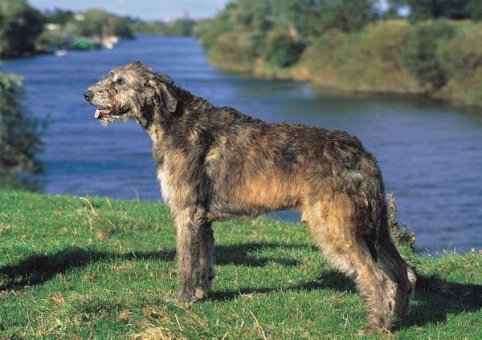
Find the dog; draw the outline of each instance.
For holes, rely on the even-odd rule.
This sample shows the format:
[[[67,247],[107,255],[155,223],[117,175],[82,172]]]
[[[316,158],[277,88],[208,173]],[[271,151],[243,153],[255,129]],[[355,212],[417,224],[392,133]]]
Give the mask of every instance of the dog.
[[[375,158],[366,151],[359,140],[344,132],[298,125],[268,123],[243,114],[230,107],[215,107],[207,101],[175,85],[168,76],[161,75],[139,61],[115,69],[85,91],[84,97],[91,104],[97,107],[94,116],[106,124],[117,121],[136,120],[152,139],[153,153],[164,201],[169,205],[176,224],[176,243],[177,263],[180,280],[179,301],[190,302],[207,297],[211,293],[214,276],[214,242],[212,221],[244,216],[252,217],[271,211],[286,209],[299,210],[320,251],[343,272],[353,278],[363,298],[370,319],[364,332],[386,332],[390,330],[392,318],[404,315],[415,287],[416,277],[415,271],[407,265],[398,252],[389,233],[383,179]]]

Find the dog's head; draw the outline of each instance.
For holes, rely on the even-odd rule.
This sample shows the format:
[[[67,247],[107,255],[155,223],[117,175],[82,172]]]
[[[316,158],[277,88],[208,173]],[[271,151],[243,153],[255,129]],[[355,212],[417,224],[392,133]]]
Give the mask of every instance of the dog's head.
[[[89,88],[84,94],[85,99],[91,104],[98,107],[93,116],[105,123],[109,123],[118,120],[123,120],[134,119],[144,123],[152,115],[154,108],[158,108],[161,112],[172,113],[176,111],[177,104],[177,100],[171,88],[172,82],[167,76],[160,75],[155,72],[149,67],[139,62],[135,62],[116,68]]]

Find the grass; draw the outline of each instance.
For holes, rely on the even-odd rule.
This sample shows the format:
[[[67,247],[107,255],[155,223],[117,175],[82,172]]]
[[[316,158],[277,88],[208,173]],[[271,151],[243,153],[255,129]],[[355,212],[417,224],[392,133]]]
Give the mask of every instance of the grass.
[[[261,218],[251,221],[232,221],[215,224],[218,277],[214,286],[216,292],[211,299],[186,305],[174,302],[178,281],[175,266],[175,230],[167,208],[161,204],[132,201],[113,201],[103,198],[87,198],[42,195],[24,192],[3,190],[0,196],[0,338],[129,338],[222,338],[233,339],[352,338],[367,321],[361,299],[354,289],[353,283],[333,269],[314,248],[304,226],[297,224],[292,225]],[[394,338],[413,339],[480,338],[482,334],[482,256],[478,254],[462,256],[452,255],[437,259],[425,258],[406,252],[408,259],[421,274],[417,294],[410,313],[394,334]]]

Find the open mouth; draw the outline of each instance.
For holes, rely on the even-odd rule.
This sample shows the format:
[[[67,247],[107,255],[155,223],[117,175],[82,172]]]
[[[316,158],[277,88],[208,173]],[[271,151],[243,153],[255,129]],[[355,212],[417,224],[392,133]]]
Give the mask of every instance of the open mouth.
[[[99,108],[95,110],[94,117],[97,119],[114,119],[114,118],[123,114],[129,111],[129,107],[124,107],[117,110],[115,110],[107,108]]]

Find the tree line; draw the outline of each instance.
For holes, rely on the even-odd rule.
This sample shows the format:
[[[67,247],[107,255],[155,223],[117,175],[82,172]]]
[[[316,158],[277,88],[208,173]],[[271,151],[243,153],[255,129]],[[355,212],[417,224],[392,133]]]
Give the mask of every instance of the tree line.
[[[92,9],[82,12],[59,9],[49,10],[42,12],[30,6],[26,0],[6,0],[0,2],[0,58],[12,58],[32,54],[38,52],[52,51],[58,49],[69,49],[79,47],[75,44],[79,38],[86,37],[90,38],[95,37],[99,40],[113,36],[130,39],[134,37],[135,32],[171,35],[190,35],[197,21],[187,18],[179,19],[171,22],[153,21],[146,21],[129,17],[123,17],[98,9]]]
[[[479,0],[392,0],[383,2],[389,6],[382,7],[380,2],[375,0],[351,1],[346,0],[234,0],[217,17],[199,24],[194,32],[206,50],[209,59],[214,65],[230,71],[249,72],[256,75],[313,81],[321,85],[356,92],[388,92],[422,94],[443,98],[467,105],[482,106],[482,50],[480,42],[482,38],[482,5]]]
[[[44,51],[51,46],[55,48],[72,48],[75,44],[75,40],[79,37],[91,37],[96,36],[100,38],[113,35],[125,38],[133,38],[133,32],[128,22],[120,17],[101,10],[90,10],[83,13],[76,13],[58,9],[42,13],[28,4],[26,0],[8,0],[0,2],[0,57],[7,58],[22,56]]]

